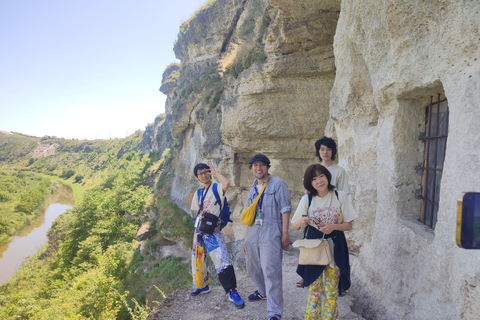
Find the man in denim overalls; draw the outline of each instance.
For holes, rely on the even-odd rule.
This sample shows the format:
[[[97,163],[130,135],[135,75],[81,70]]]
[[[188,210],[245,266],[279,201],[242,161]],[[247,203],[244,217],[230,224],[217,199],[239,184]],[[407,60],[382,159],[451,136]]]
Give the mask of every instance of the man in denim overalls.
[[[283,250],[288,248],[290,242],[288,231],[291,206],[290,195],[286,183],[279,178],[269,175],[270,160],[264,154],[258,154],[250,159],[250,170],[256,177],[248,196],[248,205],[252,204],[260,192],[265,182],[267,185],[258,202],[254,224],[248,227],[244,243],[244,251],[246,255],[246,264],[248,275],[259,288],[247,298],[251,301],[258,301],[267,298],[267,307],[268,319],[273,320],[281,319],[283,308],[282,263]]]

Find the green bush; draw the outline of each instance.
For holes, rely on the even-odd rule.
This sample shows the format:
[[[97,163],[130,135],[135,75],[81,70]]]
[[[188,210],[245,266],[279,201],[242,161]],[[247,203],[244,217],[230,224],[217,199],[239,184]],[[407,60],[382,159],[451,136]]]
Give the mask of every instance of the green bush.
[[[115,179],[117,178],[118,174],[111,174],[105,179],[101,185],[103,188],[112,189],[114,186]]]
[[[60,177],[64,179],[68,179],[74,175],[75,175],[75,171],[72,169],[63,169],[62,173]]]
[[[155,250],[159,247],[159,243],[155,241],[151,240],[152,241],[148,241],[148,246],[151,250]]]
[[[6,234],[8,231],[8,223],[5,219],[1,218],[0,219],[0,234]]]
[[[48,180],[41,183],[38,189],[34,189],[27,193],[22,195],[17,203],[14,208],[16,212],[22,212],[28,214],[32,214],[38,206],[42,205],[45,200],[47,193],[49,183]]]
[[[157,222],[156,228],[155,229],[160,231],[165,239],[175,242],[182,241],[185,247],[191,247],[191,238],[194,230],[192,220],[189,215],[182,210],[175,204],[167,200],[165,197],[157,196],[154,200],[156,208],[162,208],[162,214]]]
[[[164,284],[162,286],[163,290],[171,291],[179,287],[191,284],[191,278],[189,264],[183,262],[180,258],[173,257],[167,259],[163,261],[157,266],[151,269],[146,276],[148,280],[154,278],[159,279],[163,279]]]
[[[2,191],[0,191],[0,202],[6,202],[10,200],[11,200],[11,196],[6,192]]]
[[[76,175],[74,179],[75,184],[76,183],[78,183],[82,182],[82,181],[84,177],[83,175]]]

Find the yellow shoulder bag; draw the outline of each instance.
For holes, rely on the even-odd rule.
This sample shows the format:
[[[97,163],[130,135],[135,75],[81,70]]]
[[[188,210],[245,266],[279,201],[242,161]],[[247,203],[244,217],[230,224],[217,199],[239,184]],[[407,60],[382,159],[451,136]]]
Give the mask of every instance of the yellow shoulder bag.
[[[268,180],[264,183],[262,188],[260,192],[257,196],[253,203],[244,211],[241,217],[241,223],[246,224],[244,225],[250,226],[252,225],[255,219],[256,211],[257,204],[260,198],[263,193],[270,178],[268,178]]]

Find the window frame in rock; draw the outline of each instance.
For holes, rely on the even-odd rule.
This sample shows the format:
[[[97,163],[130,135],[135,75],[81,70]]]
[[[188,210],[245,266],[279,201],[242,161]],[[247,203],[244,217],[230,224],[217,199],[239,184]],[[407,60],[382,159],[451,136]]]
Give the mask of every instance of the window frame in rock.
[[[422,192],[420,197],[421,201],[421,209],[419,221],[434,230],[438,217],[438,213],[440,198],[440,188],[444,162],[446,153],[446,145],[448,136],[449,114],[448,102],[446,98],[439,93],[435,100],[434,96],[431,96],[430,102],[425,108],[425,134],[418,139],[424,141],[424,160],[422,170]]]

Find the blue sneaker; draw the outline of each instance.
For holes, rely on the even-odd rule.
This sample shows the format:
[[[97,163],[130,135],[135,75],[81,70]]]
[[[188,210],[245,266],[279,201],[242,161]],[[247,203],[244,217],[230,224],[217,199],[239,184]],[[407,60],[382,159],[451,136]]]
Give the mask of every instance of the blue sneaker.
[[[233,302],[235,305],[235,307],[239,309],[244,308],[244,303],[242,299],[236,290],[231,290],[228,295],[229,300]]]
[[[200,294],[205,294],[210,292],[211,291],[208,285],[207,286],[201,289],[196,289],[192,291],[191,290],[191,295],[194,296],[196,296]]]

